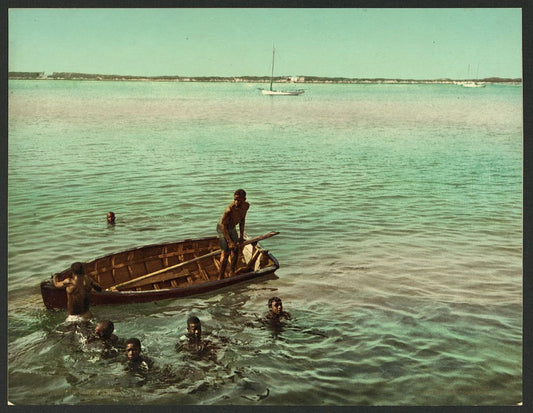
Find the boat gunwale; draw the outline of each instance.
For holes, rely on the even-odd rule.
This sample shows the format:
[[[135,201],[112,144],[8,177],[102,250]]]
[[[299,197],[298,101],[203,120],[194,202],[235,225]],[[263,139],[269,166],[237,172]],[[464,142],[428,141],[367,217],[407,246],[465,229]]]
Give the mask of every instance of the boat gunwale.
[[[145,249],[161,247],[172,245],[184,244],[192,242],[199,242],[212,240],[216,240],[219,236],[214,235],[212,236],[207,236],[199,238],[190,238],[178,241],[167,241],[160,243],[147,244],[145,245],[124,250],[99,256],[88,261],[81,261],[84,266],[92,264],[100,260],[108,259],[114,256],[122,254],[130,253],[138,251]],[[68,267],[56,273],[58,274],[63,274],[72,270]],[[93,279],[93,272],[91,271],[88,275]],[[145,261],[145,259],[138,261],[140,262]],[[98,272],[94,273],[97,274]]]
[[[123,250],[117,252],[104,255],[94,258],[89,261],[85,261],[84,264],[92,263],[96,261],[114,256],[121,254],[128,253],[145,249],[156,247],[164,247],[170,245],[183,244],[193,242],[197,242],[204,241],[213,240],[218,238],[218,236],[205,236],[207,237],[195,238],[191,238],[179,241],[167,241],[160,243],[147,244],[142,246],[132,248]],[[71,270],[68,267],[67,270]]]

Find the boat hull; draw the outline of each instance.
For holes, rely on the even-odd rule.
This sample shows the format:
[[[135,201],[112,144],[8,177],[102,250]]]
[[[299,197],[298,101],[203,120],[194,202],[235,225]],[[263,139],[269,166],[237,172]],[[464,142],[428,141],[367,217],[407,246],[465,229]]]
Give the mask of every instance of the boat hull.
[[[465,82],[460,84],[462,85],[460,86],[467,88],[482,88],[486,86],[484,83],[472,82]]]
[[[263,95],[267,95],[286,96],[295,96],[300,95],[304,93],[304,90],[287,91],[273,90],[267,90],[263,89],[261,90]]]
[[[99,258],[84,265],[86,274],[103,287],[102,292],[92,291],[90,297],[90,306],[136,303],[140,303],[198,295],[255,279],[263,279],[272,274],[280,267],[275,257],[256,243],[244,247],[236,274],[218,280],[218,268],[215,261],[218,257],[201,258],[208,252],[210,256],[217,249],[218,237],[198,239],[173,243],[147,246]],[[66,290],[55,288],[51,278],[42,282],[40,286],[44,305],[49,309],[63,309],[67,307]],[[187,265],[162,275],[157,275],[157,282],[141,281],[143,273],[147,274],[146,268],[156,269],[155,273],[165,270],[165,266],[180,266],[180,260]],[[113,285],[127,284],[129,282],[133,284],[120,290],[112,290]],[[200,259],[188,265],[193,254]],[[129,280],[125,280],[124,267],[129,274]],[[67,269],[59,274],[66,274],[71,270]],[[156,265],[157,261],[162,262],[159,269]],[[255,267],[246,269],[248,264]],[[259,257],[253,262],[255,256]]]

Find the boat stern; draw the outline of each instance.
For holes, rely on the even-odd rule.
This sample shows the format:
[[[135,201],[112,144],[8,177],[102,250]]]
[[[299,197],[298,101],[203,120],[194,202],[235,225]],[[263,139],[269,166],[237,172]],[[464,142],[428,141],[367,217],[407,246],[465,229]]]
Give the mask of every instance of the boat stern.
[[[54,286],[51,279],[41,282],[40,287],[44,305],[49,309],[62,309],[67,307],[67,300],[66,291],[63,289],[59,289]]]

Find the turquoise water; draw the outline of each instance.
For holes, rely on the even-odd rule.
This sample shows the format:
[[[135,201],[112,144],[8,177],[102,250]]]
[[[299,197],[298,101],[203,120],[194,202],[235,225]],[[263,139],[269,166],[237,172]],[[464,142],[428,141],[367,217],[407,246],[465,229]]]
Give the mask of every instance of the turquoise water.
[[[298,97],[262,97],[256,84],[123,82],[9,81],[8,294],[8,399],[15,404],[441,405],[514,405],[522,401],[522,87],[499,85],[472,90],[454,85],[305,85],[306,93]],[[73,263],[142,245],[217,234],[214,227],[235,189],[245,188],[251,205],[246,228],[251,236],[278,230],[281,234],[262,243],[281,263],[276,277],[198,297],[135,305],[93,307],[95,319],[113,319],[118,337],[138,336],[145,350],[160,369],[141,387],[123,369],[122,361],[99,360],[78,336],[61,333],[66,312],[46,310],[40,297],[39,282]],[[206,331],[230,339],[219,351],[217,363],[189,360],[173,350],[190,314],[198,315]],[[257,321],[271,295],[280,295],[293,320],[277,335]],[[117,226],[108,229],[104,218],[109,209],[117,213]]]

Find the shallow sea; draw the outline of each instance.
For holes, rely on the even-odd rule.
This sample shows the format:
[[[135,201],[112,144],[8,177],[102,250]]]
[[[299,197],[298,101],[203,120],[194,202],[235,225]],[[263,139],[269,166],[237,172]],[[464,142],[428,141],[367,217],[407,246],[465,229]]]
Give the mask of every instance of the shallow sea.
[[[257,84],[219,83],[31,81],[9,81],[8,226],[8,399],[14,404],[275,405],[517,405],[522,399],[522,87],[496,84],[474,90],[453,85],[305,85],[306,94],[296,97],[262,97]],[[115,360],[101,360],[78,334],[64,330],[65,311],[48,311],[42,303],[38,283],[72,264],[138,246],[216,234],[215,225],[236,188],[243,187],[248,193],[247,233],[257,235],[273,230],[281,233],[261,243],[277,257],[281,266],[274,277],[196,297],[143,304],[92,307],[96,319],[113,319],[118,337],[138,336],[158,369],[144,382],[124,371],[123,355]],[[174,349],[191,313],[201,318],[205,335],[221,338],[216,361],[192,360]],[[280,331],[273,331],[256,320],[267,311],[267,299],[277,294],[293,317]],[[117,215],[116,227],[107,227],[104,216],[112,209]]]

